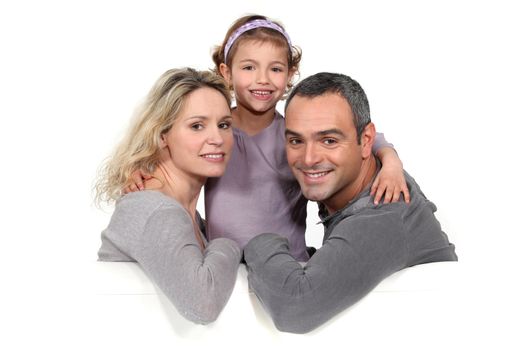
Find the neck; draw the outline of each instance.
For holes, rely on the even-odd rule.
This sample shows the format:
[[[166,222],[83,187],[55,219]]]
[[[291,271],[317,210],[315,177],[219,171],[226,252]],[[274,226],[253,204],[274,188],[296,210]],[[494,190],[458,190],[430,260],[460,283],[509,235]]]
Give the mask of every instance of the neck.
[[[354,182],[327,200],[322,202],[330,215],[341,209],[354,199],[369,186],[373,180],[377,170],[377,164],[374,156],[370,156],[362,162],[360,173]]]
[[[157,186],[150,189],[155,189],[176,200],[183,206],[194,220],[195,220],[196,207],[200,192],[207,178],[196,178],[184,173],[178,169],[170,162],[164,162],[159,165],[153,174],[155,179],[157,179]]]
[[[269,126],[273,122],[275,114],[275,107],[263,112],[257,112],[249,109],[239,104],[235,109],[232,110],[233,122],[233,126],[251,136],[252,136],[260,132]]]

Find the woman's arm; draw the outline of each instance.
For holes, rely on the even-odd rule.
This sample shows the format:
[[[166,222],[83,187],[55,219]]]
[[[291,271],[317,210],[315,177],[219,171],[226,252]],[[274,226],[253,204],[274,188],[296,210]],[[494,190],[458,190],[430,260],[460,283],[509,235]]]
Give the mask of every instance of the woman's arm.
[[[188,214],[179,208],[167,208],[156,211],[149,219],[145,227],[144,233],[137,245],[139,249],[135,250],[134,254],[137,261],[146,273],[160,288],[184,317],[196,323],[205,324],[215,321],[231,295],[237,277],[237,273],[240,260],[240,250],[235,242],[222,238],[211,241],[203,252],[194,234],[194,229]]]

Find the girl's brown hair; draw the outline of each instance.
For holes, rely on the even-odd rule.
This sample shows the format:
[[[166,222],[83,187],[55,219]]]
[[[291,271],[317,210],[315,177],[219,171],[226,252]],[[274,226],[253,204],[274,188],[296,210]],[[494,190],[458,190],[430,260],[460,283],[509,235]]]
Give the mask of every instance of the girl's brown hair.
[[[293,45],[290,47],[285,37],[280,33],[272,28],[260,27],[249,30],[242,34],[232,45],[228,53],[228,57],[224,57],[224,53],[226,44],[231,35],[239,28],[245,24],[254,20],[266,20],[271,21],[279,26],[284,30],[284,26],[278,22],[261,15],[247,15],[236,20],[231,26],[227,32],[221,45],[214,48],[212,54],[212,58],[215,64],[214,71],[220,75],[220,64],[223,63],[231,67],[232,60],[239,46],[243,41],[254,40],[262,42],[269,42],[275,45],[288,48],[288,69],[294,71],[298,76],[299,72],[299,64],[302,56],[302,52],[300,48]],[[288,82],[288,88],[292,87],[294,83]]]

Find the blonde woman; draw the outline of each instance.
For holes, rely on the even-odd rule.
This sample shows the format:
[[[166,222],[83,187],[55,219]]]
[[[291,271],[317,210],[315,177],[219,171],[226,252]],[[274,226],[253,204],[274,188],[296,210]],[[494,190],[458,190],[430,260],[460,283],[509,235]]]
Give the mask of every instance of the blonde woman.
[[[231,127],[230,95],[221,78],[210,72],[201,72],[188,68],[170,70],[163,74],[152,88],[137,118],[126,136],[103,167],[96,188],[98,201],[116,201],[116,206],[109,225],[102,233],[102,243],[98,255],[100,261],[136,261],[150,278],[168,297],[180,313],[189,320],[201,324],[212,322],[217,318],[230,296],[235,282],[240,258],[240,250],[236,243],[228,239],[220,238],[207,242],[204,233],[204,224],[196,210],[198,196],[207,178],[221,176],[224,172],[232,149],[233,139]],[[121,191],[131,173],[138,170],[153,174],[145,184],[146,190],[123,195]]]

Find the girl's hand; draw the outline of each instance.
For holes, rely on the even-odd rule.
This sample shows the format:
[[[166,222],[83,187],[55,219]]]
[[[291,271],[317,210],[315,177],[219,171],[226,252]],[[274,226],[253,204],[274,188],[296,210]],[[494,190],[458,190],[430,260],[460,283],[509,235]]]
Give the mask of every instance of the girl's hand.
[[[377,154],[383,165],[372,185],[371,190],[371,196],[375,195],[374,204],[378,205],[384,194],[384,199],[383,203],[387,204],[393,202],[399,201],[402,192],[406,203],[410,203],[410,195],[403,172],[403,165],[396,152],[391,148],[386,147],[379,150]]]
[[[135,170],[131,175],[130,183],[128,186],[123,189],[124,194],[127,194],[133,192],[144,190],[144,182],[152,178],[152,176],[148,174],[144,173],[139,170]]]

